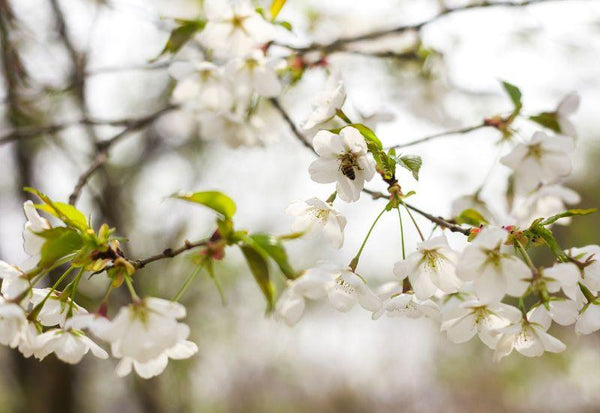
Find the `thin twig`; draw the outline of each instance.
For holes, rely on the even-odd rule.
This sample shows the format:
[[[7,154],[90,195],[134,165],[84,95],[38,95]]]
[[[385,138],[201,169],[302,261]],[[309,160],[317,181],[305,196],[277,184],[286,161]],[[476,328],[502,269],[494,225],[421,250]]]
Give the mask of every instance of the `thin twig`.
[[[207,245],[210,240],[209,239],[205,239],[195,242],[185,241],[183,246],[174,249],[170,248],[165,249],[162,253],[157,254],[144,259],[132,260],[128,260],[138,269],[144,268],[148,264],[160,260],[174,257],[183,253],[187,251],[198,247]]]
[[[276,110],[277,110],[288,125],[293,133],[302,144],[309,149],[314,153],[316,153],[312,145],[309,140],[298,128],[294,122],[289,116],[289,115],[283,108],[277,98],[271,98],[270,101]]]
[[[466,134],[471,132],[477,130],[487,127],[492,127],[483,123],[474,126],[466,127],[459,129],[450,131],[446,131],[438,133],[424,137],[408,142],[391,146],[385,149],[396,149],[408,147],[424,143],[437,138],[461,134]]]
[[[111,147],[123,138],[133,132],[143,128],[165,114],[178,108],[178,105],[169,105],[158,110],[153,113],[134,121],[130,121],[127,127],[122,131],[107,140],[98,143],[96,156],[90,165],[79,177],[73,191],[69,197],[69,204],[75,205],[83,189],[93,174],[107,162]]]
[[[523,7],[541,3],[559,1],[570,1],[568,0],[527,0],[519,2],[506,1],[490,2],[485,1],[480,3],[470,4],[460,7],[445,9],[436,15],[429,19],[418,23],[403,25],[393,28],[380,30],[360,35],[344,37],[327,44],[314,43],[305,47],[296,47],[283,44],[277,44],[295,51],[300,54],[305,54],[314,51],[320,51],[325,54],[343,50],[349,44],[368,40],[372,40],[394,34],[403,33],[409,31],[417,31],[447,15],[470,10],[497,7],[505,7],[509,8],[516,7]]]

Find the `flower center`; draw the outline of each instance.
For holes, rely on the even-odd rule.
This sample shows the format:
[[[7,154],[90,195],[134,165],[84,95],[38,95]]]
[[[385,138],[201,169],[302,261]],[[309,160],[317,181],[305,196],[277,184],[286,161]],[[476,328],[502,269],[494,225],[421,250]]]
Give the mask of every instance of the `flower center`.
[[[532,157],[539,160],[542,157],[543,151],[542,147],[540,143],[536,143],[538,144],[530,145],[528,149],[527,157]]]

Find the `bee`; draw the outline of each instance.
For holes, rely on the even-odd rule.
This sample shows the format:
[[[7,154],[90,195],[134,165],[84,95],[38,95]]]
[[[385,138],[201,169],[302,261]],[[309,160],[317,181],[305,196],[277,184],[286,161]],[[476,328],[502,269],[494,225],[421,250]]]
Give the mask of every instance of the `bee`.
[[[343,175],[347,177],[351,180],[355,180],[356,176],[355,169],[361,170],[357,163],[355,158],[351,155],[347,155],[342,157],[340,163],[339,169],[343,174]]]

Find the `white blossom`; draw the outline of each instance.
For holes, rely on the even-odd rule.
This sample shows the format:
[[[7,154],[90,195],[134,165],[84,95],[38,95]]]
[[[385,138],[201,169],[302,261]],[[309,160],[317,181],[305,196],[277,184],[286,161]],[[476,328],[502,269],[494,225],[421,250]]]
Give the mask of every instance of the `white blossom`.
[[[577,133],[575,128],[569,117],[577,111],[579,107],[580,103],[580,96],[574,92],[567,95],[562,99],[557,108],[556,111],[557,120],[559,124],[561,133],[567,136],[576,137]]]
[[[337,135],[325,130],[319,131],[313,141],[313,146],[319,157],[310,165],[309,170],[312,180],[319,183],[329,183],[336,182],[336,188],[338,196],[347,203],[357,201],[364,186],[364,182],[372,179],[375,173],[375,164],[368,154],[365,140],[358,130],[352,127],[346,127]]]
[[[115,357],[122,358],[130,358],[141,363],[145,363],[158,357],[165,351],[175,346],[182,335],[182,330],[190,330],[186,325],[177,321],[185,316],[186,312],[184,307],[178,303],[158,298],[150,297],[121,308],[106,330],[102,332],[100,338],[111,343],[112,352]]]
[[[540,188],[525,198],[515,209],[513,213],[518,226],[527,227],[536,219],[544,217],[547,218],[563,212],[567,209],[566,205],[572,205],[580,202],[580,197],[578,193],[570,189],[560,185],[545,185]],[[556,223],[562,225],[568,225],[571,221],[570,217],[559,219]]]
[[[288,326],[293,326],[300,320],[305,308],[305,299],[317,300],[327,296],[327,288],[334,280],[335,275],[330,268],[322,267],[317,267],[306,270],[299,278],[289,281],[287,289],[283,291],[278,300],[275,310],[275,314],[278,319],[285,321]]]
[[[597,260],[600,258],[600,246],[596,245],[589,245],[579,248],[572,248],[567,251],[568,255],[575,259],[583,264],[583,267],[580,271],[580,279],[583,285],[594,292],[600,291],[600,261]]]
[[[226,68],[226,72],[234,85],[237,93],[243,98],[248,98],[254,92],[263,97],[275,97],[281,94],[282,88],[280,81],[275,70],[275,61],[267,61],[262,51],[254,50],[251,54],[245,57],[233,59],[229,61]]]
[[[522,320],[521,322],[501,329],[501,335],[496,345],[494,356],[494,360],[498,361],[511,353],[514,349],[526,357],[535,357],[540,356],[545,352],[543,351],[556,353],[564,351],[566,347],[564,343],[547,333],[550,323],[544,322]]]
[[[554,267],[543,269],[540,275],[549,293],[557,293],[560,289],[572,300],[579,303],[581,294],[578,283],[581,279],[581,273],[577,266],[573,263],[558,263],[553,266]]]
[[[346,218],[340,213],[328,202],[324,202],[317,198],[312,198],[305,201],[294,201],[286,209],[286,214],[297,217],[292,226],[292,231],[297,232],[303,232],[317,228],[321,230],[325,237],[334,248],[341,248],[344,241],[344,229],[346,225]]]
[[[301,128],[305,130],[309,130],[331,119],[335,116],[338,109],[341,109],[346,99],[346,95],[343,81],[340,77],[339,72],[333,71],[330,75],[325,86],[325,89],[317,94],[312,104],[312,109],[306,120],[301,123]]]
[[[26,316],[24,310],[19,305],[10,302],[1,297],[0,298],[0,344],[9,346],[14,349],[20,342],[22,333],[27,324]]]
[[[574,301],[557,297],[553,297],[545,304],[541,303],[533,308],[531,312],[532,319],[538,320],[542,320],[541,324],[545,325],[550,323],[553,321],[561,325],[566,326],[574,324],[577,321],[579,313],[578,304]]]
[[[595,301],[586,305],[577,319],[575,327],[575,332],[578,334],[591,334],[599,330],[600,330],[600,303]]]
[[[197,345],[191,341],[187,340],[189,333],[189,329],[185,328],[179,328],[177,340],[175,345],[165,350],[158,356],[147,361],[142,362],[129,357],[123,357],[117,365],[116,372],[119,377],[123,377],[130,374],[133,369],[140,377],[147,379],[154,377],[162,373],[166,367],[169,359],[180,360],[190,358],[199,351]]]
[[[375,320],[379,318],[384,314],[388,317],[405,317],[414,319],[424,317],[428,317],[435,320],[439,320],[440,311],[438,305],[430,299],[421,300],[412,293],[403,293],[401,291],[384,300],[380,310],[373,313],[373,319]]]
[[[14,299],[18,297],[30,288],[30,282],[26,274],[18,268],[0,260],[0,278],[2,281],[1,291],[3,296],[8,299]]]
[[[571,138],[563,137],[549,136],[542,132],[536,132],[528,143],[518,145],[507,155],[501,159],[501,163],[514,170],[515,190],[517,194],[526,194],[537,188],[538,184],[550,184],[569,175],[572,169],[571,161],[569,155],[574,149],[574,143]]]
[[[42,302],[49,293],[50,294],[39,311],[37,319],[43,326],[49,327],[58,325],[63,328],[68,317],[78,314],[86,314],[87,310],[77,304],[67,297],[61,297],[61,293],[56,291],[51,292],[50,288],[42,289],[34,288],[31,302],[35,307]]]
[[[76,364],[80,362],[84,355],[91,351],[93,355],[104,360],[108,358],[108,353],[99,346],[82,332],[77,330],[66,330],[62,329],[52,329],[37,336],[36,348],[34,354],[40,361],[53,352],[60,360],[70,364]]]
[[[408,276],[413,289],[417,297],[422,300],[428,299],[435,294],[438,288],[446,293],[455,293],[463,283],[456,275],[455,269],[456,263],[457,253],[449,247],[445,236],[439,236],[423,242],[419,244],[416,251],[408,256],[406,259],[395,264],[394,269],[394,274],[402,280]]]
[[[174,62],[169,69],[169,73],[178,81],[173,91],[172,98],[174,103],[183,105],[191,109],[199,111],[227,111],[231,109],[234,103],[231,88],[232,87],[225,78],[222,69],[213,63],[209,62],[203,62],[195,64],[188,62]]]
[[[36,266],[41,257],[41,250],[45,242],[44,238],[38,235],[40,233],[51,228],[51,226],[47,219],[40,216],[32,201],[27,200],[24,204],[23,208],[27,219],[23,232],[24,248],[25,252],[31,257],[26,264],[26,268]]]
[[[464,281],[474,281],[475,292],[480,301],[487,303],[500,301],[505,294],[513,296],[520,296],[527,290],[528,282],[524,280],[532,278],[532,272],[523,261],[508,253],[504,247],[508,234],[505,230],[494,227],[485,227],[470,245],[466,247],[459,259],[456,270],[457,275]]]
[[[443,313],[443,321],[440,329],[447,332],[449,340],[455,343],[462,343],[468,341],[477,334],[483,343],[489,347],[494,349],[500,336],[499,330],[517,322],[521,317],[521,312],[516,308],[512,306],[498,302],[492,303],[483,303],[477,300],[470,300],[463,303],[448,311]]]
[[[382,304],[380,299],[367,285],[364,279],[347,268],[334,269],[329,273],[333,276],[333,281],[327,285],[327,295],[330,302],[337,311],[346,312],[353,308],[357,303],[367,311],[376,312],[380,310]]]
[[[257,13],[249,0],[205,0],[204,7],[207,23],[200,35],[200,40],[205,47],[212,49],[217,56],[238,56],[246,54],[249,50],[266,43],[274,38],[274,27]]]

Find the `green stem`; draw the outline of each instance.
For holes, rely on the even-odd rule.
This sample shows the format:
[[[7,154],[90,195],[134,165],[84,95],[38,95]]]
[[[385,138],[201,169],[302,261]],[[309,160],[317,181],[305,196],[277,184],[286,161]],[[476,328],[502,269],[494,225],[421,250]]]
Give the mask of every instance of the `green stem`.
[[[425,239],[415,219],[410,210],[402,200],[401,199],[401,203],[404,207],[412,221],[421,239],[421,241],[425,241]]]
[[[342,120],[348,124],[352,124],[352,122],[346,115],[342,110],[343,109],[337,109],[336,113],[338,117],[342,119]]]
[[[173,298],[172,301],[173,301],[177,302],[182,296],[200,272],[202,269],[204,265],[203,264],[198,266],[197,266],[192,273],[188,276],[179,290]]]
[[[405,244],[405,238],[404,236],[403,223],[400,209],[399,207],[395,208],[397,209],[399,219],[401,236],[402,256],[402,260],[406,259]]]
[[[137,302],[142,300],[140,298],[136,293],[131,280],[129,276],[125,276],[125,281],[133,301]]]
[[[531,270],[535,272],[536,270],[535,266],[532,261],[527,252],[522,244],[519,240],[515,238],[515,241],[518,248],[524,260]]]
[[[34,320],[36,318],[44,304],[53,293],[60,284],[70,273],[74,268],[73,266],[70,266],[57,280],[46,295],[43,300],[34,307],[30,313],[28,317],[30,320]]]
[[[371,226],[364,240],[363,241],[361,246],[355,257],[352,260],[349,265],[352,271],[355,271],[365,246],[375,226],[381,217],[386,211],[387,205],[378,215]]]

